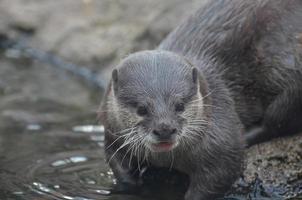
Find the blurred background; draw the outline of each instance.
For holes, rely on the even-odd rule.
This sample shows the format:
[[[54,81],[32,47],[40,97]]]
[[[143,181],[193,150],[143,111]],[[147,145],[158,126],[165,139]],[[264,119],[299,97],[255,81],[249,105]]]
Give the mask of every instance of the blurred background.
[[[203,4],[203,0],[69,0],[0,0],[0,199],[140,199],[136,196],[110,195],[110,187],[114,182],[112,173],[104,162],[103,147],[103,128],[96,118],[96,113],[113,67],[125,56],[136,51],[155,48],[166,35],[191,13]],[[248,150],[246,177],[253,185],[247,185],[244,195],[234,195],[239,199],[244,199],[254,187],[262,186],[263,181],[270,189],[264,193],[271,199],[284,199],[278,194],[296,199],[302,192],[302,142],[298,135],[297,137],[278,140]],[[172,198],[168,192],[168,200]],[[263,195],[260,191],[257,195]]]
[[[64,60],[89,69],[97,76],[104,81],[104,85],[106,85],[112,69],[123,57],[132,52],[144,49],[152,49],[156,47],[164,36],[168,34],[181,20],[195,8],[198,1],[169,0],[165,1],[157,0],[132,0],[128,1],[118,0],[64,0],[59,2],[50,0],[0,0],[0,33],[2,37],[8,37],[26,46],[39,51],[51,53],[58,56]],[[13,120],[19,123],[42,123],[45,117],[42,112],[39,116],[33,114],[35,110],[52,106],[49,110],[53,115],[46,114],[49,122],[64,122],[63,116],[69,118],[70,114],[61,112],[65,106],[83,110],[83,112],[96,112],[101,98],[101,93],[97,91],[91,92],[91,88],[84,85],[78,77],[73,77],[61,70],[55,70],[50,61],[46,59],[44,63],[37,62],[31,57],[27,58],[12,49],[2,52],[0,89],[1,93],[1,103],[6,102],[4,106],[7,110],[2,112],[5,118]],[[11,63],[11,61],[20,61],[22,57],[22,63]],[[60,113],[60,118],[54,115],[56,111]],[[7,109],[14,106],[19,105],[17,109]],[[0,127],[6,125],[1,123]]]

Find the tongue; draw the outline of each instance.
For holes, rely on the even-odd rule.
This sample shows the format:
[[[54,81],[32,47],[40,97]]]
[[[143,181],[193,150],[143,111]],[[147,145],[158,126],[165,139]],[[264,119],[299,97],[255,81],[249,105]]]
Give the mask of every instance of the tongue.
[[[164,142],[160,142],[160,143],[155,146],[157,146],[161,148],[168,148],[172,146],[173,144],[174,143]]]
[[[156,148],[164,150],[170,150],[173,145],[173,143],[169,142],[161,142],[159,143],[154,145]]]

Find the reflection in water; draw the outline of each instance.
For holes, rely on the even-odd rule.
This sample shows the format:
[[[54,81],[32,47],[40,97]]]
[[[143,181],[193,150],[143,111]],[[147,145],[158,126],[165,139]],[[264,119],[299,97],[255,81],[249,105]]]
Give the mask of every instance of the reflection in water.
[[[91,133],[104,133],[104,126],[88,125],[84,125],[86,126],[77,126],[73,127],[73,131],[76,132]]]
[[[37,131],[41,129],[42,128],[41,125],[37,124],[28,124],[26,128],[27,130],[32,131]]]
[[[59,199],[74,200],[93,200],[90,198],[80,197],[76,196],[72,197],[73,196],[63,195],[63,194],[58,192],[53,189],[49,188],[43,184],[41,183],[35,182],[28,188],[34,192],[41,195],[46,195],[55,199]],[[99,193],[97,194],[104,195],[109,195],[111,191],[107,190],[87,190],[90,192]],[[61,187],[59,186],[54,186],[55,189],[59,189]]]
[[[50,164],[54,167],[56,167],[68,164],[69,163],[76,163],[83,162],[87,161],[87,158],[83,156],[75,156],[62,160],[58,160]]]

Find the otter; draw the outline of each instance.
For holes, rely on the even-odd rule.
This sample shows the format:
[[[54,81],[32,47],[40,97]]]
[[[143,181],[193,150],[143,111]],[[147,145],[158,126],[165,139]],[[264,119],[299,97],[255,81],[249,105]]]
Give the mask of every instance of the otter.
[[[103,107],[103,117],[102,121],[106,126],[105,145],[107,159],[119,183],[125,185],[138,185],[140,170],[147,166],[151,166],[175,169],[188,175],[190,179],[190,185],[185,199],[208,199],[220,196],[227,190],[240,174],[242,169],[243,149],[241,134],[242,127],[233,102],[225,85],[211,69],[212,62],[204,60],[203,66],[207,66],[202,73],[190,62],[185,58],[172,52],[161,50],[137,52],[127,57],[112,73],[112,81],[109,87]]]
[[[241,173],[243,169],[244,147],[266,141],[272,138],[298,133],[302,128],[302,0],[257,0],[214,0],[206,4],[186,20],[166,37],[157,49],[134,53],[125,58],[112,73],[112,77],[103,101],[99,115],[105,127],[105,149],[108,162],[120,184],[135,185],[139,182],[140,170],[145,166],[173,168],[188,175],[191,182],[185,195],[186,200],[214,199],[223,195]]]

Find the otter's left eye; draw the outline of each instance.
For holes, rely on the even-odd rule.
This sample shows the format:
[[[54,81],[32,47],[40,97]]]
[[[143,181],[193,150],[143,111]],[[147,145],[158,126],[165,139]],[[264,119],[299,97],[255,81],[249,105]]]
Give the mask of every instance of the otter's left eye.
[[[139,106],[137,109],[137,114],[140,116],[144,116],[148,114],[148,112],[147,108],[143,106]]]
[[[178,112],[183,112],[185,109],[185,107],[183,103],[179,103],[175,105],[175,111]]]

